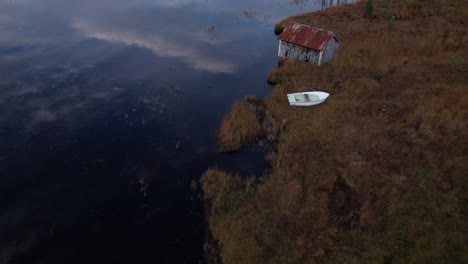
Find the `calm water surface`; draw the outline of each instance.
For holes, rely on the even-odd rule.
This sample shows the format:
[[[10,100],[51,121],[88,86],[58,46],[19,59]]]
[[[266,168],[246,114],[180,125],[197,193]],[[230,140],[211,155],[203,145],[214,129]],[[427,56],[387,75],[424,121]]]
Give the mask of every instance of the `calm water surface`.
[[[272,89],[265,82],[268,72],[275,65],[277,44],[272,25],[285,16],[316,8],[313,1],[268,0],[69,0],[0,0],[0,263],[203,263],[204,224],[201,202],[190,190],[191,180],[197,181],[205,169],[215,166],[245,175],[261,175],[264,169],[263,152],[255,147],[239,155],[219,154],[213,136],[223,116],[235,101],[248,94],[262,98]]]

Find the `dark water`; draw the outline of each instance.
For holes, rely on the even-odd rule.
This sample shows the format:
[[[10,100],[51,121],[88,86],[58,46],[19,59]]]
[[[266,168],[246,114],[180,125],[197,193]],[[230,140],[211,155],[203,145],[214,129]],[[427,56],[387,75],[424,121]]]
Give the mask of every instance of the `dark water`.
[[[235,101],[246,95],[266,96],[271,89],[265,82],[268,71],[275,66],[277,43],[272,26],[284,16],[316,8],[312,1],[266,0],[131,0],[0,0],[0,263],[203,263],[204,229],[202,203],[190,189],[191,180],[197,181],[205,169],[215,166],[245,175],[262,174],[264,167],[263,152],[254,147],[239,155],[219,154],[213,136],[223,116]]]

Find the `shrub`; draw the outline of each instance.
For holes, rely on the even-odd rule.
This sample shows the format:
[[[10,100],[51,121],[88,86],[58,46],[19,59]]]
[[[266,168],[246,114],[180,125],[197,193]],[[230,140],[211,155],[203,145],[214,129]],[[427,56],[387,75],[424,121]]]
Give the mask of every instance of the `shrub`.
[[[460,56],[452,56],[454,57],[450,57],[448,61],[449,65],[454,69],[458,69],[462,68],[465,62],[465,61],[464,57]]]
[[[393,30],[395,27],[395,17],[393,16],[388,20],[387,25],[390,30]]]
[[[279,35],[283,32],[284,28],[281,24],[276,24],[274,28],[274,31],[275,35]]]
[[[369,16],[373,14],[374,8],[373,0],[367,0],[365,5],[365,9],[366,15],[370,15]]]
[[[272,70],[267,78],[267,83],[271,85],[276,85],[280,83],[281,82],[281,78],[278,67]]]

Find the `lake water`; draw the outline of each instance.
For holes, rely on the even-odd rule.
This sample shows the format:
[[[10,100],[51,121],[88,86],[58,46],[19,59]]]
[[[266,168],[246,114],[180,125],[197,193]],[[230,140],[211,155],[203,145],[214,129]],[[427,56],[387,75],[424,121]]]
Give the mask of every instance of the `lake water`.
[[[202,204],[190,187],[192,180],[198,181],[204,170],[214,166],[244,175],[261,175],[265,167],[262,150],[253,146],[239,154],[221,154],[217,150],[214,134],[223,117],[235,101],[246,95],[266,96],[271,89],[266,82],[267,73],[276,65],[277,40],[273,33],[274,24],[286,16],[315,9],[317,5],[312,1],[268,0],[69,0],[0,0],[0,263],[203,263],[204,222]]]

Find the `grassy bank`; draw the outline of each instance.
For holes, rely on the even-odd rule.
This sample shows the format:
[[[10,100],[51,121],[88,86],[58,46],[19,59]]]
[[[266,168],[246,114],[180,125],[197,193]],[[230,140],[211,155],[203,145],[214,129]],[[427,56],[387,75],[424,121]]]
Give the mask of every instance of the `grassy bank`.
[[[229,150],[237,149],[244,143],[252,142],[260,135],[267,136],[274,143],[276,152],[270,158],[273,168],[271,174],[256,180],[244,180],[217,170],[208,170],[201,180],[206,199],[211,200],[210,229],[219,246],[223,263],[468,263],[466,248],[467,212],[466,182],[468,139],[467,131],[468,111],[468,66],[467,31],[468,4],[462,0],[382,1],[375,0],[370,13],[364,2],[289,18],[277,25],[278,31],[290,20],[334,31],[342,41],[340,52],[331,64],[321,67],[293,62],[281,62],[268,79],[277,84],[269,97],[264,100],[262,112],[268,116],[268,122],[258,118],[258,111],[248,111],[248,105],[234,107],[221,126],[217,137],[226,139]],[[284,94],[307,89],[303,87],[319,88],[332,94],[325,103],[315,107],[304,108],[290,107]]]

